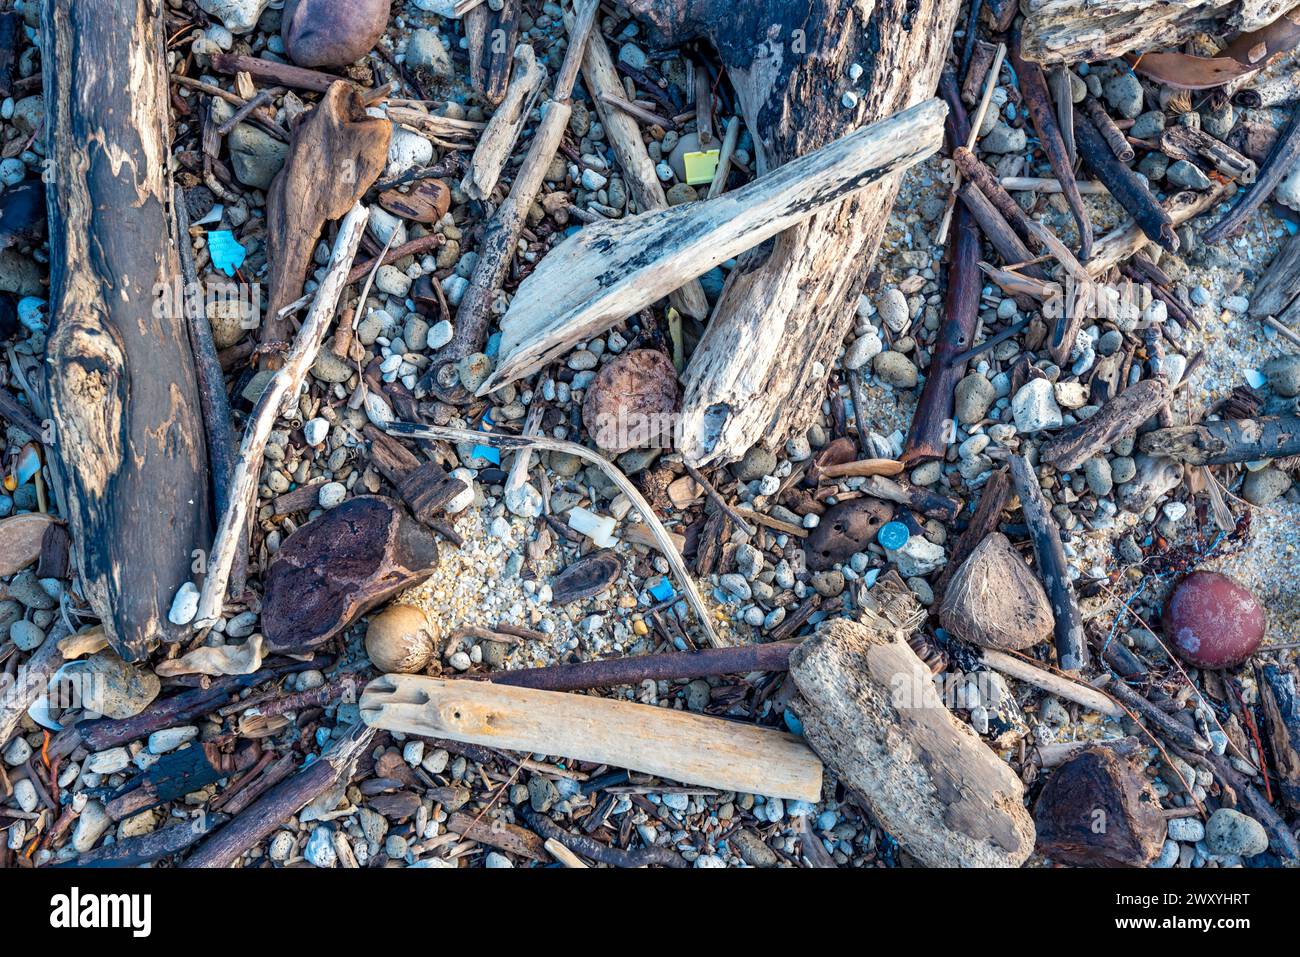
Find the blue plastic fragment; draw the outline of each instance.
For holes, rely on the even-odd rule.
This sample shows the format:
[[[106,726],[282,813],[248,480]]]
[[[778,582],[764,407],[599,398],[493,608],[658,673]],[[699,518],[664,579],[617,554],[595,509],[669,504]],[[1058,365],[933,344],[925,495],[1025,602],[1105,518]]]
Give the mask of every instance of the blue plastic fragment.
[[[784,722],[791,733],[799,736],[803,736],[803,726],[801,721],[797,715],[789,709],[785,709],[783,716]]]
[[[863,576],[863,581],[868,590],[873,587],[882,571],[880,568],[873,568],[865,572]]]
[[[226,230],[215,230],[207,233],[209,252],[214,267],[222,271],[229,277],[233,277],[244,262],[247,254],[246,248],[235,239],[233,232]]]
[[[880,545],[887,550],[896,550],[906,544],[910,537],[910,532],[905,524],[899,521],[890,521],[880,528],[877,538]]]
[[[670,581],[665,576],[649,588],[649,592],[656,602],[663,602],[673,598],[676,594]]]
[[[481,459],[489,461],[496,465],[500,465],[500,453],[498,449],[487,445],[478,444],[473,447],[471,454],[471,458]]]

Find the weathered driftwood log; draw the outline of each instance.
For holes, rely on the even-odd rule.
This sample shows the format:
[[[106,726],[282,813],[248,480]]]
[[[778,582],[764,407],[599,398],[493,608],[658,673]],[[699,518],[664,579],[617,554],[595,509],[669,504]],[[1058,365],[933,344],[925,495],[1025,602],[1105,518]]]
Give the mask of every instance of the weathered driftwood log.
[[[1130,163],[1136,154],[1132,146],[1098,100],[1089,94],[1084,97],[1083,103],[1084,111],[1106,141],[1117,159],[1123,163]]]
[[[1292,811],[1300,811],[1300,700],[1295,669],[1268,663],[1257,669],[1258,685],[1263,724],[1269,747],[1272,770],[1276,776],[1282,798]]]
[[[1019,778],[976,734],[947,709],[925,664],[907,644],[907,635],[889,620],[867,610],[862,623],[837,618],[799,645],[791,656],[791,674],[800,693],[790,704],[803,723],[805,739],[846,784],[862,794],[876,819],[922,866],[1018,867],[1031,854],[1035,835]]]
[[[484,200],[490,197],[500,174],[509,158],[542,89],[546,76],[545,66],[537,61],[532,45],[522,44],[515,51],[513,72],[503,100],[497,108],[480,137],[461,184],[462,190],[473,199]]]
[[[256,741],[243,741],[230,752],[223,752],[217,741],[197,743],[163,755],[153,764],[133,778],[104,805],[112,821],[120,821],[146,810],[175,800],[199,790],[223,778],[235,776],[251,768],[260,754],[260,747]]]
[[[947,584],[940,610],[940,621],[949,632],[962,640],[993,649],[1019,651],[1045,640],[1052,634],[1054,621],[1047,595],[1034,573],[1004,535],[993,531],[969,556]]]
[[[324,224],[345,216],[384,170],[393,127],[389,121],[368,115],[361,94],[355,86],[341,80],[330,87],[320,101],[295,128],[284,165],[267,193],[267,257],[269,265],[269,291],[266,316],[259,333],[263,343],[291,341],[295,327],[288,316],[281,316],[279,311],[300,297]],[[279,366],[280,356],[275,355],[270,367]]]
[[[1258,171],[1256,163],[1223,142],[1200,129],[1180,124],[1176,124],[1165,129],[1160,136],[1160,151],[1174,160],[1184,160],[1195,163],[1199,159],[1209,163],[1222,174],[1243,184],[1250,184],[1255,181]]]
[[[623,173],[629,194],[640,212],[666,208],[668,204],[663,186],[656,173],[654,163],[650,158],[637,121],[625,112],[614,107],[603,97],[607,94],[624,94],[624,90],[605,39],[598,28],[593,30],[583,57],[582,72],[584,82],[606,133],[606,138]],[[699,280],[693,279],[669,295],[670,301],[680,311],[693,318],[704,319],[708,314],[708,303]]]
[[[1135,433],[1140,426],[1169,402],[1170,392],[1167,383],[1160,379],[1141,380],[1105,403],[1098,412],[1054,437],[1040,449],[1040,460],[1065,473],[1083,465],[1089,458],[1121,438]]]
[[[355,256],[367,219],[366,208],[357,203],[341,221],[325,277],[316,291],[309,311],[280,367],[263,390],[246,425],[230,486],[229,502],[219,518],[207,566],[194,625],[200,627],[214,623],[221,617],[232,567],[237,553],[246,543],[245,529],[250,511],[256,506],[256,491],[264,450],[276,419],[285,409],[286,403],[296,402],[298,391],[323,342],[344,287],[347,272]]]
[[[1140,226],[1135,221],[1130,221],[1113,230],[1097,241],[1087,267],[1088,272],[1094,279],[1099,278],[1111,268],[1128,259],[1141,250],[1151,241]],[[1235,194],[1237,187],[1235,183],[1225,181],[1212,184],[1210,189],[1203,191],[1185,190],[1166,198],[1161,205],[1169,217],[1172,226],[1176,227],[1212,208]],[[1210,242],[1208,229],[1203,241]]]
[[[1149,50],[1171,48],[1199,33],[1221,36],[1266,26],[1292,5],[1290,0],[1187,0],[1177,3],[1148,3],[1141,0],[1024,0],[1024,56],[1041,63],[1094,62]]]
[[[552,691],[572,691],[619,685],[636,685],[646,680],[683,680],[716,675],[787,670],[793,642],[768,642],[733,647],[605,659],[554,666],[493,672],[476,677],[495,683]]]
[[[328,511],[287,537],[267,572],[262,624],[268,648],[278,651],[301,651],[326,641],[365,612],[431,574],[437,563],[437,543],[432,533],[410,518],[398,504],[380,496],[358,496]]]
[[[1068,672],[1080,670],[1087,662],[1087,654],[1080,612],[1075,598],[1058,526],[1044,498],[1037,477],[1025,456],[1013,456],[1010,461],[1012,479],[1029,529],[1037,564],[1037,570],[1049,597],[1055,621],[1054,631],[1059,668]]]
[[[501,364],[478,391],[483,395],[533,372],[579,342],[600,333],[693,278],[814,214],[829,204],[933,153],[939,144],[944,105],[932,99],[884,121],[871,125],[718,198],[589,225],[554,248],[523,282],[502,321]],[[768,354],[765,338],[747,342],[750,357]],[[676,430],[685,437],[693,433],[694,425]],[[773,344],[771,352],[789,353],[800,350],[779,349]]]
[[[106,844],[79,855],[75,859],[50,866],[61,868],[129,868],[159,860],[185,850],[225,823],[229,819],[227,815],[203,812],[196,818],[138,836],[122,839],[110,844]]]
[[[954,389],[964,374],[966,363],[955,359],[972,343],[978,324],[982,278],[978,267],[980,250],[978,222],[1008,262],[1020,262],[1031,258],[1019,243],[1019,239],[978,189],[966,183],[962,188],[963,207],[958,210],[951,241],[943,324],[903,451],[902,461],[907,465],[944,457],[953,428]],[[947,125],[949,142],[956,146],[970,138],[970,125],[951,73],[946,73],[940,83],[949,106]],[[1021,251],[1027,254],[1015,259]]]
[[[691,784],[814,802],[821,799],[822,765],[800,739],[781,731],[610,699],[509,686],[495,682],[470,682],[390,673],[368,684],[360,699],[361,715],[368,725],[388,730],[527,752],[543,752],[640,771]]]
[[[776,443],[809,427],[820,408],[827,376],[842,345],[896,194],[898,177],[886,176],[877,184],[839,202],[781,234],[771,246],[747,257],[731,274],[702,340],[684,374],[683,455],[695,465],[738,459],[757,441]],[[628,8],[650,27],[653,40],[673,45],[704,36],[719,52],[755,146],[755,161],[761,175],[932,95],[950,40],[960,0],[942,0],[921,4],[770,0],[740,4],[725,0],[632,0]],[[860,99],[849,109],[841,103],[843,83],[854,63],[864,70],[855,87]]]
[[[1042,68],[1036,63],[1022,57],[1022,32],[1017,27],[1012,36],[1011,57],[1033,125],[1039,135],[1041,145],[1058,180],[1076,223],[1080,236],[1079,258],[1085,261],[1090,258],[1093,242],[1091,222],[1075,180],[1072,155],[1067,151],[1063,134],[1058,123]],[[1073,134],[1078,138],[1078,126],[1088,124],[1086,118],[1080,117]],[[1084,144],[1078,143],[1078,149],[1082,153]]]
[[[188,868],[219,868],[233,866],[246,851],[271,834],[287,819],[338,784],[350,780],[359,763],[363,761],[375,735],[374,729],[358,723],[327,751],[292,777],[282,781],[212,834],[181,866]]]
[[[1039,851],[1056,862],[1086,867],[1144,867],[1157,857],[1165,840],[1166,826],[1157,795],[1151,783],[1140,777],[1131,764],[1106,747],[1090,747],[1052,772],[1033,810]]]
[[[1262,278],[1257,284],[1250,298],[1249,314],[1256,319],[1262,319],[1267,316],[1281,316],[1291,308],[1300,294],[1300,233],[1287,241],[1268,266]]]
[[[1140,437],[1139,448],[1152,455],[1164,456],[1190,465],[1214,465],[1284,457],[1300,454],[1300,416],[1286,416],[1223,420],[1156,430]]]
[[[1227,214],[1204,233],[1203,238],[1206,243],[1216,243],[1232,235],[1242,228],[1253,212],[1268,199],[1281,181],[1291,170],[1300,154],[1300,111],[1293,111],[1285,129],[1277,138],[1265,161],[1259,169],[1254,183],[1246,194]]]
[[[51,272],[51,326],[46,355],[46,393],[57,436],[50,449],[61,513],[69,518],[76,564],[85,594],[116,650],[129,661],[139,658],[160,641],[178,639],[180,630],[166,619],[173,595],[191,573],[194,550],[207,547],[212,505],[194,361],[183,315],[158,306],[160,289],[171,290],[181,276],[169,225],[169,113],[162,25],[165,5],[158,0],[130,6],[46,0],[43,10],[43,60],[49,168],[47,195]]]

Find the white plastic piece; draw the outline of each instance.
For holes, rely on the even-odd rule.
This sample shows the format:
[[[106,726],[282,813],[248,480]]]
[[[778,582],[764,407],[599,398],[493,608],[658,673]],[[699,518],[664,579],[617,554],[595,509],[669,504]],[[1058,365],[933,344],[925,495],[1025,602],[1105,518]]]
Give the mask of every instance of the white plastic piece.
[[[620,541],[613,533],[617,523],[614,518],[597,514],[577,505],[569,513],[568,525],[575,531],[588,537],[599,547],[612,547]]]

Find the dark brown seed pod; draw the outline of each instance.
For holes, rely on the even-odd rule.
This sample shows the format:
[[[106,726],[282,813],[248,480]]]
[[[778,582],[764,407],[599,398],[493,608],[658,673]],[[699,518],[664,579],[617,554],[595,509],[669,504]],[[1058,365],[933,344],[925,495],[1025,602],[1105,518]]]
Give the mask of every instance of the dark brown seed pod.
[[[621,576],[623,569],[622,560],[610,549],[603,549],[583,557],[563,570],[552,582],[552,600],[558,604],[565,604],[594,597],[607,589]]]

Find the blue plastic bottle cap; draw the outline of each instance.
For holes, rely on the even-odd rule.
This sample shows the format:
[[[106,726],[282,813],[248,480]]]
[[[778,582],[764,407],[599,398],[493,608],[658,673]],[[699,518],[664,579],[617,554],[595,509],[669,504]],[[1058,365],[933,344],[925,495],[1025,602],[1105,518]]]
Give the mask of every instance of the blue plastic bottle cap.
[[[910,532],[904,523],[897,521],[890,521],[881,527],[878,533],[878,542],[884,548],[891,551],[900,548],[907,543],[910,537]]]

